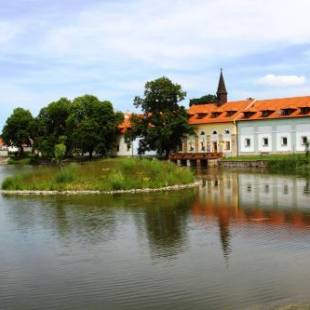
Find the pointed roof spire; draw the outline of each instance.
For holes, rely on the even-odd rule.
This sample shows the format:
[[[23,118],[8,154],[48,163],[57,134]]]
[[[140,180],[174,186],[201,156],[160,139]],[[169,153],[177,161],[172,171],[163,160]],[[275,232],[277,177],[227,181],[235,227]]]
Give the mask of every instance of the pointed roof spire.
[[[228,94],[226,89],[225,82],[223,74],[223,69],[221,68],[219,81],[217,93],[218,103],[221,104],[226,103],[227,101],[227,94]]]

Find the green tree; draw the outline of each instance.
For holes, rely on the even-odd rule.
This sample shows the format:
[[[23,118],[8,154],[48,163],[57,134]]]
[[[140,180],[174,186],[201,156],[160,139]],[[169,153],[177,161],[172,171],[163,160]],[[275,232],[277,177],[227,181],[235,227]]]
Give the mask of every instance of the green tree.
[[[59,162],[57,163],[61,163],[61,162],[65,156],[66,152],[66,145],[63,143],[58,143],[60,144],[56,144],[54,150],[55,159]]]
[[[55,145],[59,143],[59,138],[71,134],[67,131],[66,122],[69,115],[71,106],[71,102],[66,98],[62,98],[57,101],[52,102],[46,107],[42,108],[36,120],[35,130],[36,134],[35,139],[35,146],[41,153],[43,157],[50,158],[54,157],[54,151]],[[71,149],[69,145],[66,144],[67,151]],[[66,143],[70,140],[67,138]]]
[[[31,129],[33,125],[34,120],[31,112],[22,108],[15,108],[11,116],[7,119],[3,131],[2,136],[5,143],[9,145],[16,145],[19,149],[20,155],[24,154],[23,153],[23,145],[28,145],[29,147],[32,143],[32,131]]]
[[[190,99],[190,106],[195,105],[205,104],[210,103],[217,103],[218,100],[216,95],[211,94],[207,94],[199,98]]]
[[[122,120],[122,114],[114,112],[111,102],[107,101],[100,101],[97,97],[90,95],[85,95],[74,99],[70,110],[70,114],[66,122],[68,129],[71,133],[69,137],[70,143],[74,149],[79,151],[83,154],[88,153],[91,160],[94,152],[95,151],[103,155],[108,154],[115,146],[117,138],[119,133],[118,129],[118,125]]]
[[[173,83],[171,80],[164,77],[145,83],[144,97],[135,97],[134,104],[137,108],[141,108],[143,112],[143,116],[133,115],[131,120],[132,124],[132,129],[127,134],[127,138],[133,139],[140,136],[139,149],[139,153],[143,153],[147,151],[154,150],[161,156],[168,158],[170,153],[176,150],[182,142],[182,138],[188,134],[193,134],[193,130],[189,125],[187,121],[187,113],[185,107],[178,105],[186,97],[186,92],[183,91],[181,85]]]

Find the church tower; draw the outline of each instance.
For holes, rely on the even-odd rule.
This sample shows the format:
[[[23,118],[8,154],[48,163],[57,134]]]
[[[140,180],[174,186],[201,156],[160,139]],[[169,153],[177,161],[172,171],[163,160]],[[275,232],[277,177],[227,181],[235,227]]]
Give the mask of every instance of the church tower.
[[[227,102],[227,95],[228,95],[225,84],[223,73],[222,69],[221,69],[219,81],[217,93],[217,102],[220,106],[221,105]]]

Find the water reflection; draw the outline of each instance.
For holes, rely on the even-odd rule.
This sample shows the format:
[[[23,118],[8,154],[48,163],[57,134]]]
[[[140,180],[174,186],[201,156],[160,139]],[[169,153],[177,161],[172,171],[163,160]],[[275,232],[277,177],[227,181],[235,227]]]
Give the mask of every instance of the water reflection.
[[[150,309],[245,309],[255,304],[269,303],[299,295],[308,297],[310,261],[310,207],[309,180],[287,176],[211,170],[201,176],[203,185],[197,190],[139,195],[101,196],[18,197],[0,196],[0,248],[6,251],[0,251],[0,308],[9,309]]]
[[[61,242],[69,242],[78,237],[80,242],[90,243],[94,244],[113,239],[115,232],[126,222],[134,221],[138,235],[145,235],[148,241],[152,255],[165,257],[177,255],[184,248],[186,241],[186,226],[191,204],[196,200],[196,191],[186,190],[181,193],[176,192],[147,195],[139,195],[139,201],[135,195],[101,196],[44,196],[23,197],[19,196],[4,196],[3,200],[11,205],[8,214],[10,222],[15,224],[18,229],[31,229],[35,226],[51,231]]]
[[[208,221],[217,220],[219,230],[219,234],[225,259],[227,259],[232,250],[230,243],[231,236],[230,229],[230,225],[251,225],[256,227],[261,226],[274,229],[286,227],[286,229],[304,231],[308,234],[310,226],[310,209],[309,180],[292,176],[267,175],[251,173],[223,172],[213,171],[201,176],[203,181],[198,198],[193,206],[192,211],[194,217],[199,223],[203,220]]]

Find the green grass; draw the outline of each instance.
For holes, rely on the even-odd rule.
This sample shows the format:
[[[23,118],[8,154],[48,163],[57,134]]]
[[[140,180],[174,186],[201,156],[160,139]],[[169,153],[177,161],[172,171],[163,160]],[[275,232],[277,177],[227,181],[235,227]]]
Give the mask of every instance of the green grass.
[[[169,162],[154,160],[127,158],[118,158],[116,159],[109,159],[80,164],[70,164],[63,167],[39,167],[33,172],[6,178],[2,184],[2,189],[9,190],[97,190],[105,191],[112,190],[120,190],[150,188],[155,188],[179,184],[188,184],[194,181],[194,174],[190,169],[178,167],[174,164]]]

